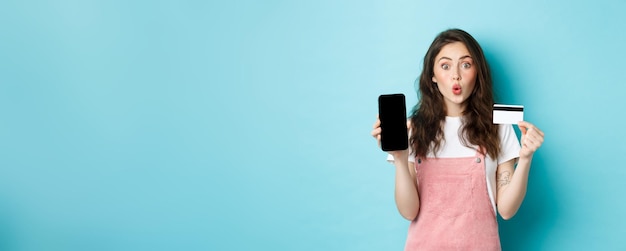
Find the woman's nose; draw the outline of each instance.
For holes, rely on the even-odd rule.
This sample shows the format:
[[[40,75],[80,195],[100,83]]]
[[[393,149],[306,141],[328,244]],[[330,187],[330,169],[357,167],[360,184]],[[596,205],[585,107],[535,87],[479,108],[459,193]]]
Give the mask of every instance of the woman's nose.
[[[460,66],[454,68],[452,78],[457,81],[461,80],[461,76],[460,71],[461,71]]]
[[[461,78],[459,73],[457,72],[459,71],[455,71],[452,76],[452,79],[455,80],[460,80]]]

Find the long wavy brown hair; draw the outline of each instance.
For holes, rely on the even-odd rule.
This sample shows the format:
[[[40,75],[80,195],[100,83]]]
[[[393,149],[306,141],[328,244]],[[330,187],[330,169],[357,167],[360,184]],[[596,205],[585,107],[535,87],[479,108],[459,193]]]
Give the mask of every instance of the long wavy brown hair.
[[[416,81],[418,86],[418,102],[413,109],[411,117],[411,132],[410,143],[413,150],[412,154],[420,158],[425,158],[430,151],[435,155],[440,149],[444,136],[443,128],[447,112],[442,95],[433,80],[435,58],[445,45],[455,42],[461,42],[466,46],[477,68],[476,84],[472,93],[464,103],[465,109],[462,114],[462,126],[458,133],[463,144],[468,147],[478,147],[477,150],[494,158],[498,158],[500,151],[500,141],[498,133],[498,126],[492,123],[492,109],[494,102],[491,73],[483,52],[477,41],[468,33],[459,29],[449,29],[439,34],[433,41],[424,58],[422,73]]]

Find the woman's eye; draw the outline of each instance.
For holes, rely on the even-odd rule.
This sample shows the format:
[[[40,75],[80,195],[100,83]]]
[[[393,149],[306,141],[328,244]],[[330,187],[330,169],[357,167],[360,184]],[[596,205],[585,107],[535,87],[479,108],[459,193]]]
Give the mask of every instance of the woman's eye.
[[[462,66],[463,68],[467,68],[466,69],[471,67],[471,64],[469,63],[463,63]]]
[[[441,69],[447,70],[451,67],[447,64],[443,64],[441,67],[443,68]]]

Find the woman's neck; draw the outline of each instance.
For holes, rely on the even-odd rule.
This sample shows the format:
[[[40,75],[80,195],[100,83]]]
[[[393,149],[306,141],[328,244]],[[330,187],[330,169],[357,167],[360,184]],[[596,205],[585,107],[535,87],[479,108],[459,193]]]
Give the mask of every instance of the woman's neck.
[[[446,116],[453,117],[458,117],[462,116],[465,109],[465,105],[457,104],[450,104],[446,106]]]

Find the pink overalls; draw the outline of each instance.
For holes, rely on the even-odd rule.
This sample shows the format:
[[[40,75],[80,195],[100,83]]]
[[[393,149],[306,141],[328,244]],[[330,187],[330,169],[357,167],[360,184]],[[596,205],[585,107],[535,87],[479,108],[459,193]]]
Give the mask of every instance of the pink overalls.
[[[479,250],[483,251],[496,250],[501,250],[496,217],[488,193],[485,172],[485,160],[483,154],[477,153],[475,157],[453,158],[436,158],[418,159],[415,164],[420,204],[418,216],[410,225],[405,250]]]

